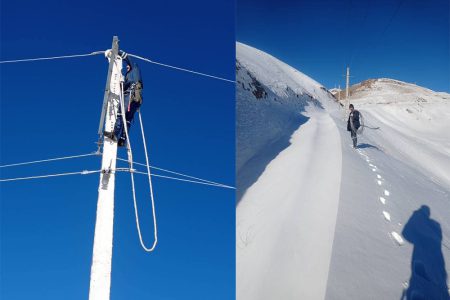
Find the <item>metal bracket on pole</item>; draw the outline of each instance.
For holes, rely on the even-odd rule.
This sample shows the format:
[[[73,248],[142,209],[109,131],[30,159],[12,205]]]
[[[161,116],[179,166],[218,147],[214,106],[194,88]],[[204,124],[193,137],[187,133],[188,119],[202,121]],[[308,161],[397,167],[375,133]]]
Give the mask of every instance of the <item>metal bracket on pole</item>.
[[[98,132],[100,139],[103,134],[103,128],[105,120],[105,117],[110,90],[110,85],[111,77],[116,56],[118,55],[119,44],[119,40],[117,36],[114,36],[113,39],[111,51],[110,53],[111,57],[110,61],[109,66],[105,90],[103,103]]]

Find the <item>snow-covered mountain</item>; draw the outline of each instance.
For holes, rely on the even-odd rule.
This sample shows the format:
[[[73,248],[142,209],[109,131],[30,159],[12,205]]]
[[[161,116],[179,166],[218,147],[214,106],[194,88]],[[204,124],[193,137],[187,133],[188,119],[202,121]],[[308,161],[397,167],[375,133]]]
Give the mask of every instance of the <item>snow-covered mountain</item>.
[[[315,81],[275,58],[241,43],[237,43],[237,49],[238,55],[236,63],[236,71],[237,89],[236,94],[237,100],[237,146],[236,169],[240,177],[237,181],[241,188],[238,189],[238,202],[241,197],[240,191],[245,190],[256,178],[262,171],[261,167],[266,165],[288,142],[291,135],[300,125],[306,121],[307,117],[301,114],[308,105],[316,106],[321,104],[316,99],[333,96],[325,88]]]
[[[363,111],[367,121],[373,124],[381,124],[380,133],[386,141],[384,148],[400,159],[406,159],[431,177],[450,189],[450,135],[450,95],[446,93],[440,93],[412,84],[396,80],[383,78],[368,80],[352,86],[350,90],[350,101]]]
[[[331,92],[337,99],[337,93],[342,92],[342,90],[338,88],[331,88],[333,89],[329,89],[330,94]]]
[[[353,87],[351,101],[363,115],[366,127],[359,139],[359,147],[353,150],[349,134],[346,130],[346,114],[331,93],[309,77],[262,51],[237,42],[237,161],[238,197],[236,223],[237,267],[237,299],[401,299],[448,299],[448,276],[450,261],[450,187],[448,179],[450,157],[448,132],[450,107],[449,94],[439,93],[393,80],[381,79]]]
[[[237,75],[237,97],[239,98],[237,110],[238,127],[237,146],[240,154],[237,158],[237,170],[255,154],[259,151],[261,146],[276,140],[280,133],[284,132],[292,123],[298,121],[300,114],[308,103],[317,102],[318,97],[326,97],[328,92],[325,88],[315,81],[275,58],[241,43],[237,43],[238,58],[236,63]],[[252,74],[259,74],[257,78]],[[273,76],[273,71],[278,76]]]

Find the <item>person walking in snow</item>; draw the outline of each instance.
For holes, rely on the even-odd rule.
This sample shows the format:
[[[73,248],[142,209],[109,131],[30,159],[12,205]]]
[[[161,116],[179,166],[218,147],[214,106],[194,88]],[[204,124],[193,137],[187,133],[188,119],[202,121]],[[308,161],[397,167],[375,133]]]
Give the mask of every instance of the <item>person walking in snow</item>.
[[[350,113],[348,118],[347,127],[347,131],[351,131],[351,136],[353,143],[353,147],[356,148],[357,146],[357,131],[361,125],[360,120],[360,112],[357,110],[355,110],[353,104],[349,104]]]
[[[125,116],[128,134],[130,129],[131,123],[133,121],[135,112],[139,109],[142,103],[143,99],[142,91],[143,89],[143,83],[141,73],[139,68],[137,64],[131,61],[131,60],[125,52],[118,53],[120,54],[127,65],[126,68],[126,72],[125,79],[123,85],[124,94]],[[115,130],[115,135],[118,139],[118,146],[120,147],[125,145],[126,141],[126,133],[124,129],[123,121],[121,116],[118,116],[116,123]],[[120,106],[119,109],[120,112]]]

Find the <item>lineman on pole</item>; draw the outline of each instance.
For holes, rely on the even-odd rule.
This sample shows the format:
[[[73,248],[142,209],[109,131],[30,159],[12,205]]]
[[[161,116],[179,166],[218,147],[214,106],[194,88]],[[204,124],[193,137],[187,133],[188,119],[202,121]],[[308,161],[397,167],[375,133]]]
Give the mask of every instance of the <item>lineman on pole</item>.
[[[133,121],[135,112],[140,108],[143,100],[142,89],[143,91],[143,83],[141,73],[138,65],[130,59],[125,51],[119,51],[119,54],[127,64],[126,69],[125,79],[123,83],[125,113],[128,132],[129,133],[131,122]],[[118,141],[118,146],[120,147],[126,145],[126,134],[121,114],[121,106],[119,106],[119,114],[117,118],[114,133],[105,132],[105,135],[110,138]]]

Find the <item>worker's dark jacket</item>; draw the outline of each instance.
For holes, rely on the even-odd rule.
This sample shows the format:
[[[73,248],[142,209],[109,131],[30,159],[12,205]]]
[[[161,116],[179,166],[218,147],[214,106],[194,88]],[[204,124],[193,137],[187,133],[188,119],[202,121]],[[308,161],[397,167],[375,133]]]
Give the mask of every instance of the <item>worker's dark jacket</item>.
[[[350,113],[347,124],[347,131],[352,131],[352,127],[354,132],[355,131],[360,127],[360,115],[359,111],[355,110],[354,111]],[[352,125],[353,123],[353,127]]]
[[[137,102],[141,105],[143,98],[142,93],[143,85],[141,73],[139,68],[137,64],[132,62],[128,56],[125,60],[130,67],[130,71],[126,73],[124,84],[124,89],[125,93],[129,93],[131,101]]]

